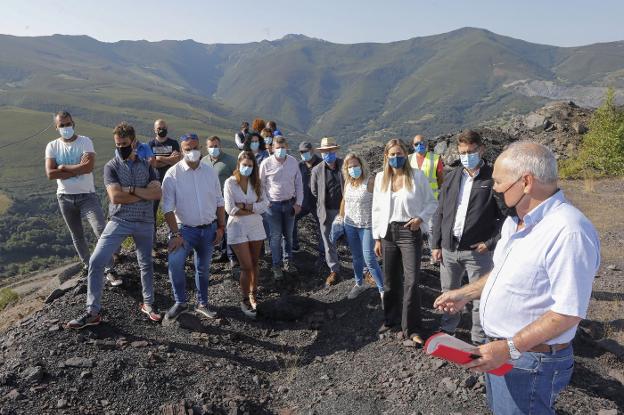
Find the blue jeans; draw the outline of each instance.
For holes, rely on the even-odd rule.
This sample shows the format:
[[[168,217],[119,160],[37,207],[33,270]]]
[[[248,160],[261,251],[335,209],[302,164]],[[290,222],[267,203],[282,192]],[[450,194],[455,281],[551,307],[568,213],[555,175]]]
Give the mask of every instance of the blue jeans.
[[[267,213],[267,217],[270,229],[270,243],[272,259],[272,264],[274,268],[278,267],[282,264],[282,260],[289,261],[292,256],[292,242],[294,223],[294,213],[293,206],[294,202],[290,200],[279,202],[272,202]],[[284,247],[282,250],[282,237],[284,240]]]
[[[513,361],[514,369],[504,376],[497,376],[486,374],[486,387],[489,407],[495,415],[522,414],[555,414],[554,407],[555,401],[558,395],[568,384],[572,374],[574,363],[572,345],[555,353],[546,353],[524,352],[518,360]]]
[[[208,294],[209,274],[217,225],[215,221],[212,224],[202,228],[189,227],[182,225],[180,231],[184,240],[184,246],[168,254],[168,261],[169,277],[172,285],[175,302],[178,304],[187,303],[186,290],[185,261],[192,249],[194,253],[195,279],[198,303],[202,305],[208,305]]]
[[[363,272],[365,265],[375,280],[379,292],[383,292],[383,281],[381,269],[374,253],[374,246],[375,242],[372,236],[372,228],[358,228],[345,223],[344,225],[347,242],[351,251],[356,284],[361,285],[363,281]]]
[[[104,268],[111,260],[112,256],[118,249],[127,237],[132,236],[135,242],[138,265],[140,269],[143,299],[145,304],[153,304],[154,297],[153,292],[153,263],[152,258],[153,236],[153,222],[134,222],[113,218],[108,222],[101,235],[90,259],[88,276],[87,309],[91,314],[98,314],[101,308],[101,302],[104,280]]]

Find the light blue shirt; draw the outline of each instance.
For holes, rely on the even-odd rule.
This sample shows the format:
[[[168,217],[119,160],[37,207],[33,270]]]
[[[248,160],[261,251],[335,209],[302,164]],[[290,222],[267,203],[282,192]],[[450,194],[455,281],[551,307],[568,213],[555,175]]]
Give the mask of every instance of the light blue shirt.
[[[582,213],[568,202],[562,192],[559,191],[526,214],[524,218],[525,227],[517,232],[518,218],[507,218],[501,230],[501,236],[493,255],[494,265],[481,296],[480,310],[481,324],[487,336],[498,338],[510,338],[550,310],[560,314],[584,318],[587,312],[594,278],[600,263],[600,244],[598,235],[593,225]],[[570,342],[577,332],[575,326],[558,336],[549,340],[547,344],[560,344]]]

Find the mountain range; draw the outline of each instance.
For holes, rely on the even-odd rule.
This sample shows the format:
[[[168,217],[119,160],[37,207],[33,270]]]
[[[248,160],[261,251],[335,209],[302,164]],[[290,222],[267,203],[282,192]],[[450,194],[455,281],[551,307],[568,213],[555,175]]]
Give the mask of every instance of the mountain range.
[[[60,109],[69,109],[81,123],[83,133],[93,136],[97,148],[110,152],[110,129],[121,119],[134,123],[142,136],[150,136],[153,119],[167,118],[176,137],[191,129],[204,135],[217,134],[230,140],[243,118],[249,120],[257,116],[275,120],[286,134],[297,139],[307,138],[317,141],[323,136],[332,135],[342,144],[383,140],[393,136],[408,137],[418,132],[433,135],[476,125],[483,121],[510,114],[529,112],[552,99],[572,99],[581,105],[596,106],[608,85],[614,87],[621,100],[624,89],[624,41],[576,47],[562,47],[534,44],[474,28],[464,28],[452,32],[388,43],[337,44],[300,35],[288,35],[281,39],[244,44],[204,44],[193,41],[124,41],[105,43],[86,36],[17,37],[0,35],[0,144],[31,135],[51,122],[50,114]],[[0,157],[1,166],[12,167],[0,173],[0,189],[15,179],[41,176],[39,162],[24,161],[19,146],[11,146]],[[39,156],[55,132],[49,131],[31,142],[33,152]]]

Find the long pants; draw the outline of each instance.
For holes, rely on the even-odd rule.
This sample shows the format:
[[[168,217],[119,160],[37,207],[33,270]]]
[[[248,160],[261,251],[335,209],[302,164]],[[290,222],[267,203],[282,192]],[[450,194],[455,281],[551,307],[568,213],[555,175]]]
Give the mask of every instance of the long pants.
[[[168,258],[169,277],[171,282],[175,301],[179,305],[187,302],[186,289],[185,263],[189,253],[194,251],[195,281],[197,292],[197,300],[200,305],[208,305],[208,295],[209,275],[212,257],[213,245],[215,239],[217,226],[216,222],[204,227],[190,227],[182,225],[180,231],[184,240],[184,245],[174,251],[169,253]]]
[[[388,225],[386,234],[382,241],[383,268],[384,274],[384,315],[386,325],[397,326],[400,322],[403,332],[407,335],[420,334],[422,317],[421,312],[421,294],[418,286],[420,275],[420,266],[422,246],[422,235],[420,230],[414,231],[403,227],[405,222],[393,222]]]
[[[153,301],[153,263],[151,254],[153,243],[153,222],[132,222],[114,218],[109,221],[100,237],[89,262],[89,270],[87,280],[88,287],[87,296],[87,310],[92,314],[98,314],[101,308],[101,302],[104,280],[104,267],[110,261],[113,254],[127,237],[132,236],[135,242],[138,265],[140,269],[143,299],[145,304],[151,305]]]
[[[106,223],[100,201],[95,193],[84,193],[82,194],[57,194],[57,199],[61,213],[70,233],[73,244],[80,259],[84,266],[88,268],[90,257],[90,251],[85,236],[82,221],[83,217],[87,219],[96,237],[99,238],[105,228]],[[112,254],[107,265],[107,271],[111,271],[113,267],[112,258]]]
[[[513,361],[514,368],[504,376],[497,376],[486,373],[485,380],[488,404],[494,414],[533,414],[538,415],[555,414],[554,405],[559,394],[569,383],[572,375],[574,364],[573,350],[571,344],[564,349],[553,353],[524,352],[519,359]]]
[[[446,249],[442,249],[442,262],[440,268],[441,289],[444,292],[460,288],[463,275],[467,272],[469,281],[471,283],[477,280],[493,268],[492,253],[488,252],[483,254],[480,254],[473,250],[462,250],[450,251]],[[479,300],[473,300],[472,305],[472,321],[471,338],[474,343],[484,343],[486,339],[480,323],[479,306]],[[454,333],[461,319],[461,313],[450,314],[446,313],[442,316],[440,329],[450,333]]]
[[[355,279],[357,285],[362,285],[363,279],[364,268],[367,268],[375,281],[379,292],[384,292],[382,273],[374,251],[374,246],[375,242],[372,236],[372,228],[359,228],[346,224],[344,225],[347,242],[352,255],[352,259]]]
[[[325,254],[326,263],[329,268],[331,272],[339,272],[340,268],[336,245],[330,241],[331,227],[333,222],[335,218],[338,214],[340,210],[331,210],[327,209],[326,212],[326,219],[324,223],[320,223],[321,234],[323,242]]]
[[[270,244],[273,268],[279,268],[283,263],[283,261],[290,261],[292,257],[292,242],[294,223],[294,212],[293,208],[294,202],[290,200],[278,202],[272,202],[267,213],[267,217],[270,229]],[[282,238],[284,241],[284,245],[282,249]]]
[[[324,254],[324,247],[323,240],[320,233],[320,226],[319,221],[316,210],[316,207],[311,208],[303,208],[303,206],[299,214],[297,214],[295,218],[295,222],[293,232],[293,247],[297,250],[299,247],[298,230],[298,222],[310,213],[313,216],[316,226],[315,230],[318,242],[318,250],[319,254]]]

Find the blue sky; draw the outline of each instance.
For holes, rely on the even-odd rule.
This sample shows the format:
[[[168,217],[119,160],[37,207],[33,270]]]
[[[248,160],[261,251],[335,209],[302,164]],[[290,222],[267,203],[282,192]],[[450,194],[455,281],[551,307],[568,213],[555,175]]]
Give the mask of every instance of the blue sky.
[[[533,42],[563,46],[573,46],[624,39],[624,0],[581,1],[577,0],[508,0],[449,0],[445,1],[395,0],[374,1],[362,0],[275,0],[271,1],[233,0],[204,1],[196,0],[99,0],[45,0],[0,0],[0,33],[24,36],[37,36],[55,34],[85,34],[103,41],[134,40],[191,39],[205,43],[240,43],[279,38],[288,33],[299,33],[339,43],[386,42],[446,32],[466,26],[485,28],[497,33]]]

